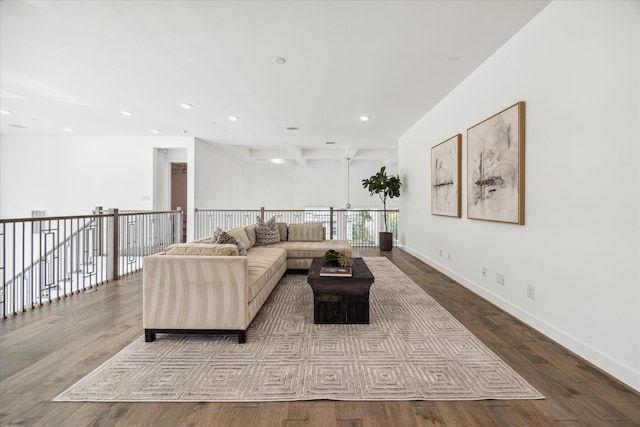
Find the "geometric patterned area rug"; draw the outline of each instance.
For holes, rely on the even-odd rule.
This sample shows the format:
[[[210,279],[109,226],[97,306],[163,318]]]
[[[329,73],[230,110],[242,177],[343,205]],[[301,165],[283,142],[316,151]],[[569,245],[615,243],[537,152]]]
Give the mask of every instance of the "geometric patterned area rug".
[[[482,343],[441,306],[385,257],[365,257],[365,261],[376,279],[370,290],[370,325],[313,325],[313,294],[304,274],[286,274],[251,324],[245,345],[237,343],[237,336],[210,336],[158,334],[155,342],[147,343],[142,336],[54,399],[60,401],[134,402],[138,401],[197,402],[241,402],[315,400],[319,399],[361,401],[521,399],[540,399],[544,397]]]

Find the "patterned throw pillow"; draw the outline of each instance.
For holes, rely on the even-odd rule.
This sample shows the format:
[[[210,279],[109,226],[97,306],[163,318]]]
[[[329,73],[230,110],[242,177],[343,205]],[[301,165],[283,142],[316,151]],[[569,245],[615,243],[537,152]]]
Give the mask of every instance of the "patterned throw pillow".
[[[214,233],[213,242],[216,244],[235,244],[238,248],[238,256],[246,256],[247,254],[245,245],[241,242],[237,240],[232,236],[218,227]]]
[[[275,217],[273,217],[265,222],[261,217],[257,217],[256,234],[256,245],[266,245],[280,242],[280,233],[279,228],[276,222]]]

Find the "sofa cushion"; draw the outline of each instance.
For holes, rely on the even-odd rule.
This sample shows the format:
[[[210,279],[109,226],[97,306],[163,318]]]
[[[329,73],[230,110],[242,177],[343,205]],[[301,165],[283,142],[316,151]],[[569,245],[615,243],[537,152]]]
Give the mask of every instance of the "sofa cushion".
[[[259,294],[262,289],[280,270],[280,266],[286,265],[287,251],[280,248],[266,247],[254,247],[247,251],[248,263],[248,288],[249,294],[248,301],[250,302]]]
[[[219,228],[218,227],[214,233],[215,244],[233,244],[237,246],[238,250],[238,254],[241,256],[246,256],[246,248],[243,242],[239,241],[228,233],[224,231]]]
[[[323,241],[325,237],[324,234],[324,230],[321,223],[314,223],[310,224],[293,224],[289,225],[288,232],[288,241],[294,242],[311,241]]]
[[[165,252],[166,255],[187,255],[218,256],[238,256],[238,247],[234,244],[222,244],[200,243],[192,242],[190,243],[178,243],[170,245]]]
[[[216,237],[215,239],[212,235],[211,237],[207,237],[198,239],[192,242],[195,243],[208,243],[212,244],[215,243]]]
[[[250,245],[246,248],[248,249],[256,245],[256,225],[254,224],[249,226],[245,227],[245,231],[249,240]]]
[[[246,249],[250,248],[251,246],[250,240],[246,233],[245,229],[242,227],[238,227],[240,228],[235,228],[227,231],[227,233],[233,237],[238,241],[243,243]]]
[[[281,242],[268,246],[280,248],[287,250],[287,259],[299,259],[303,258],[310,259],[316,257],[322,257],[325,251],[329,249],[333,249],[337,251],[349,250],[352,248],[347,240],[322,240],[324,241],[312,242]]]
[[[287,223],[279,222],[277,224],[279,231],[280,237],[280,241],[287,241],[288,237],[288,228]]]
[[[256,232],[256,245],[266,245],[276,243],[280,241],[280,233],[279,228],[275,221],[275,216],[265,222],[261,217],[257,217]]]

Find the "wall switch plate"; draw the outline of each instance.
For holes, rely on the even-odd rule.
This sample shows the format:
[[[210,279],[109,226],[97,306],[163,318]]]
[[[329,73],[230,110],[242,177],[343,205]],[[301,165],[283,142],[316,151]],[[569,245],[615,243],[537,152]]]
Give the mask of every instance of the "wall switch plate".
[[[483,277],[487,277],[487,269],[486,267],[482,267],[482,275]]]
[[[447,255],[449,262],[452,258],[452,257],[451,253],[448,253],[448,257]]]
[[[527,285],[527,297],[531,299],[535,299],[535,287],[532,285]]]
[[[500,274],[501,273],[496,273],[496,282],[501,285],[504,285],[504,275]]]
[[[443,251],[441,248],[439,251],[439,256],[442,257],[443,255]]]

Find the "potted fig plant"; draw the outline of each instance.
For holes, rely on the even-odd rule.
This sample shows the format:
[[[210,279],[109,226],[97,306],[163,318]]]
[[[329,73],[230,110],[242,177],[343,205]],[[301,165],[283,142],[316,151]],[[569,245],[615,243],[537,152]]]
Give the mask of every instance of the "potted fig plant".
[[[393,244],[393,233],[388,231],[388,218],[386,206],[387,198],[399,197],[402,184],[398,175],[392,176],[387,175],[384,165],[376,174],[367,179],[362,180],[363,187],[369,191],[371,196],[377,194],[383,202],[383,211],[385,228],[384,232],[379,232],[379,239],[380,249],[384,251],[391,251]]]

